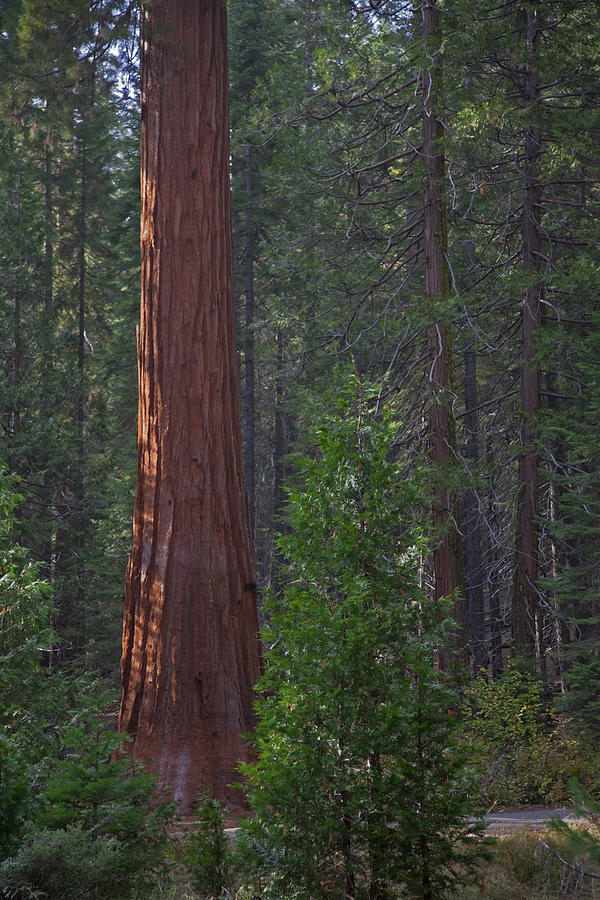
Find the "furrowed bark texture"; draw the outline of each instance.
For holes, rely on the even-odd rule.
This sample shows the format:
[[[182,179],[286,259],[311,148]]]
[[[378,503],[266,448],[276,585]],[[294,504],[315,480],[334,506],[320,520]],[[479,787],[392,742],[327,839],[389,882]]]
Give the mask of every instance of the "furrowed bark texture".
[[[245,180],[246,192],[244,265],[245,299],[244,362],[244,403],[243,420],[244,440],[243,444],[245,483],[248,500],[250,527],[252,538],[255,532],[255,369],[255,353],[254,326],[255,304],[254,284],[255,252],[256,237],[254,215],[254,155],[252,145],[246,147],[246,162]]]
[[[238,761],[249,758],[242,734],[253,728],[253,689],[260,667],[254,569],[244,491],[234,332],[230,217],[229,150],[225,5],[223,0],[157,0],[145,7],[142,45],[141,240],[142,280],[141,321],[138,344],[139,380],[138,483],[134,516],[134,543],[127,574],[123,637],[121,729],[134,735],[133,757],[148,764],[185,811],[195,806],[204,790],[226,803],[233,814],[243,803],[242,795],[228,786],[239,780]]]
[[[435,579],[435,597],[440,598],[465,587],[460,536],[455,523],[459,515],[457,499],[443,482],[443,475],[453,463],[453,449],[455,445],[455,427],[448,394],[451,382],[451,350],[449,330],[444,322],[433,322],[428,329],[428,377],[433,389],[429,410],[428,430],[430,459],[442,477],[433,492],[432,519],[436,538],[433,552]],[[422,31],[425,49],[433,64],[424,73],[422,149],[426,174],[424,209],[425,300],[444,301],[450,294],[450,278],[447,257],[447,234],[445,188],[444,126],[438,117],[436,107],[439,100],[441,73],[438,57],[441,49],[439,14],[435,0],[424,0],[422,7]],[[454,617],[461,634],[456,636],[456,647],[463,647],[466,639],[466,615],[462,597],[455,606]],[[446,667],[445,652],[440,651],[440,667]]]

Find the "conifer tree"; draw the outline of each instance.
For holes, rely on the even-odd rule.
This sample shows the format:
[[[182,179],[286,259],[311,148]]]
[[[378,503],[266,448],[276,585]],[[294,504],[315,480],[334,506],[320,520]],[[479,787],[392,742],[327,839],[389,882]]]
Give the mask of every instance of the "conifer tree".
[[[569,608],[560,611],[552,584],[559,571],[569,567],[567,544],[550,536],[562,532],[559,483],[568,472],[558,433],[545,427],[568,407],[574,383],[566,366],[563,339],[575,342],[577,330],[587,330],[594,311],[589,299],[587,260],[597,223],[589,205],[595,189],[588,169],[596,134],[598,88],[596,47],[587,37],[596,28],[597,8],[588,4],[508,4],[498,16],[487,16],[486,5],[456,7],[455,40],[448,45],[456,55],[452,96],[456,107],[453,139],[460,137],[453,150],[472,180],[471,190],[457,206],[456,226],[473,241],[473,283],[479,281],[469,319],[499,385],[484,402],[481,423],[488,430],[496,455],[516,437],[518,474],[506,455],[505,496],[517,496],[515,520],[504,515],[504,547],[515,546],[513,561],[499,545],[506,584],[511,581],[514,648],[561,681],[561,648],[568,637]],[[495,434],[487,409],[504,430]],[[486,531],[489,535],[495,529],[488,518]]]
[[[449,602],[428,600],[417,584],[416,562],[423,548],[421,492],[390,455],[398,424],[384,413],[383,420],[374,415],[379,392],[354,379],[347,382],[336,408],[313,429],[314,452],[300,460],[305,488],[289,493],[293,533],[281,540],[289,562],[288,583],[282,598],[270,598],[265,675],[259,685],[256,762],[246,767],[250,800],[256,815],[246,826],[248,845],[269,897],[307,897],[360,896],[379,900],[398,895],[434,899],[449,887],[471,879],[470,865],[480,851],[474,830],[467,823],[468,791],[453,692],[441,682],[434,663]]]
[[[126,35],[129,22],[126,5],[109,0],[92,8],[87,4],[54,3],[51,12],[36,0],[27,1],[4,12],[2,53],[8,77],[1,98],[4,111],[1,142],[7,159],[0,190],[14,192],[13,173],[19,172],[18,204],[8,200],[10,233],[1,234],[3,257],[19,276],[17,292],[3,289],[0,303],[18,304],[19,316],[3,316],[2,354],[11,361],[0,379],[3,412],[14,424],[1,433],[2,452],[11,470],[23,476],[23,502],[20,539],[41,562],[55,592],[57,639],[50,663],[64,663],[87,649],[86,664],[97,658],[92,646],[111,646],[102,636],[103,628],[112,629],[112,646],[100,661],[108,669],[115,666],[120,602],[116,574],[124,564],[125,544],[114,539],[124,526],[122,486],[127,479],[118,462],[124,443],[112,438],[122,430],[118,411],[127,408],[127,393],[134,391],[133,341],[130,336],[130,378],[120,382],[113,361],[125,342],[119,325],[126,319],[128,284],[116,276],[131,269],[123,220],[115,228],[113,199],[121,188],[131,157],[124,136],[131,127],[114,99],[117,57],[110,49]],[[104,531],[98,526],[108,508],[113,514],[113,527]],[[98,559],[108,578],[90,573]]]

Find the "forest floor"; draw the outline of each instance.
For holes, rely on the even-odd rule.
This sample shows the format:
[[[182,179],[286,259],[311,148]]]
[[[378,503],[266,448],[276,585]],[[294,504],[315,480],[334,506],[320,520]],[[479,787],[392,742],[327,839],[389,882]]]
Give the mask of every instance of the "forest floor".
[[[492,859],[484,864],[484,877],[475,886],[461,889],[454,900],[515,900],[600,900],[600,876],[586,870],[583,866],[568,861],[557,847],[547,823],[554,817],[573,824],[579,821],[569,807],[556,807],[531,806],[490,811],[485,817],[487,833],[499,839],[495,845]],[[193,890],[190,881],[191,874],[181,865],[176,865],[167,878],[150,897],[144,895],[144,900],[201,900],[203,895]],[[184,839],[196,822],[195,816],[181,817],[173,830],[173,850]],[[228,827],[225,832],[234,841],[238,828]],[[238,896],[233,889],[227,896],[232,898]]]

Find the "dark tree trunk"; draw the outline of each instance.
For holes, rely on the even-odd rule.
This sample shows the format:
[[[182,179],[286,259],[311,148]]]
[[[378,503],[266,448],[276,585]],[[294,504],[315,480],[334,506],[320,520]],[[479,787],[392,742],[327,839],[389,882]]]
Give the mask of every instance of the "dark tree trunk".
[[[74,538],[76,583],[75,598],[75,618],[79,633],[74,636],[75,650],[80,650],[84,643],[87,626],[87,618],[85,606],[85,576],[84,553],[87,525],[85,507],[85,440],[84,436],[85,424],[86,388],[85,356],[86,342],[86,289],[87,267],[86,261],[87,245],[88,166],[88,154],[86,138],[84,133],[81,138],[80,203],[78,266],[78,369],[76,435],[77,433],[77,469],[75,479],[75,499],[76,509],[73,523],[75,532]],[[90,109],[93,109],[93,92],[94,76],[93,71],[90,77]],[[82,117],[86,114],[82,109]]]
[[[53,297],[54,255],[53,230],[52,164],[52,156],[49,144],[49,138],[47,138],[44,156],[44,198],[45,220],[44,250],[45,270],[44,312],[45,326],[43,338],[46,347],[48,340],[47,330],[49,329],[53,311]]]
[[[10,425],[10,433],[13,438],[17,437],[21,422],[21,408],[22,348],[21,321],[22,313],[21,307],[22,293],[21,283],[20,262],[18,264],[13,287],[13,345],[12,368],[12,381],[13,395]],[[17,455],[15,459],[15,465],[18,471],[20,462]]]
[[[85,446],[84,439],[85,417],[85,326],[87,262],[88,152],[83,124],[78,135],[79,147],[79,204],[77,220],[76,269],[77,349],[77,365],[74,390],[75,465],[70,471],[68,479],[60,486],[55,503],[58,521],[54,537],[54,576],[60,587],[60,601],[57,606],[56,630],[61,641],[55,652],[56,662],[65,662],[80,654],[85,643],[86,627],[84,546],[87,527],[84,501],[85,479]],[[46,243],[46,266],[51,266],[51,243]],[[51,198],[46,194],[47,216],[51,211]],[[89,110],[85,107],[79,111],[84,122]],[[46,296],[45,310],[50,314],[50,296]],[[80,85],[83,94],[85,88]],[[48,220],[45,227],[50,227]]]
[[[242,805],[241,795],[228,786],[239,780],[238,762],[249,758],[243,734],[253,727],[253,689],[260,667],[254,569],[244,488],[234,332],[229,174],[229,149],[225,3],[221,0],[156,0],[144,9],[142,45],[142,234],[142,293],[139,357],[138,483],[135,507],[133,549],[128,568],[123,632],[121,729],[135,735],[132,752],[136,760],[146,760],[185,810],[196,805],[204,791],[227,803],[231,812]]]
[[[539,408],[539,369],[536,357],[536,341],[541,319],[542,280],[537,277],[541,270],[542,239],[539,226],[542,189],[539,170],[542,147],[540,138],[533,125],[526,131],[523,215],[524,267],[530,281],[524,300],[522,315],[521,402],[521,414],[518,518],[512,616],[512,636],[514,649],[519,655],[534,657],[536,642],[537,581],[539,573],[538,532],[538,493],[539,487],[538,454],[535,444],[535,417]],[[526,45],[528,62],[523,99],[531,112],[535,108],[539,93],[539,78],[533,61],[540,32],[535,9],[527,9],[526,14]]]
[[[243,417],[244,437],[244,470],[249,512],[251,534],[254,535],[255,523],[255,378],[254,355],[254,308],[255,304],[254,293],[255,236],[253,201],[254,191],[254,157],[252,145],[246,146],[245,163],[246,204],[245,213],[244,281],[245,287],[244,374],[244,413]]]
[[[548,486],[548,503],[546,515],[549,528],[548,560],[549,564],[548,574],[555,586],[560,573],[577,564],[569,553],[561,552],[556,533],[558,522],[569,522],[570,517],[563,508],[564,487],[551,477]],[[552,655],[551,674],[560,687],[561,693],[566,693],[567,689],[565,675],[567,668],[567,662],[564,651],[570,640],[568,621],[574,619],[574,608],[570,603],[567,609],[559,600],[556,590],[552,589],[549,599],[553,614],[551,629],[552,635],[549,647],[543,648],[543,652],[550,648]],[[544,376],[548,407],[555,413],[559,413],[558,390],[558,373],[554,371],[545,371]],[[559,461],[567,459],[567,452],[562,440],[558,439],[551,444],[551,457]],[[542,315],[542,327],[546,327],[548,323],[547,317]]]
[[[461,543],[456,521],[459,515],[457,498],[448,488],[445,477],[453,463],[453,449],[455,445],[455,426],[449,400],[452,361],[449,329],[444,322],[436,321],[428,327],[428,375],[432,390],[428,422],[430,458],[438,474],[438,481],[433,494],[432,516],[435,539],[434,551],[435,591],[436,598],[444,597],[456,590],[462,591],[464,584]],[[424,72],[422,147],[426,176],[424,210],[425,293],[426,301],[444,302],[450,294],[450,277],[447,254],[447,232],[445,188],[444,127],[439,117],[438,105],[441,82],[439,55],[441,51],[440,23],[436,0],[422,0],[423,39],[427,56],[434,61],[430,69]],[[459,597],[455,605],[454,616],[457,628],[456,647],[463,647],[466,635],[459,633],[465,626],[465,607]],[[440,656],[440,666],[446,666],[443,652]]]
[[[283,514],[285,503],[285,470],[284,459],[289,447],[289,422],[285,410],[285,381],[282,331],[278,329],[276,336],[275,408],[274,413],[273,462],[273,486],[270,523],[268,582],[270,589],[279,595],[283,588],[283,558],[277,546],[277,534],[286,529]]]
[[[481,668],[487,667],[488,657],[485,636],[485,624],[483,590],[483,576],[481,530],[481,516],[477,494],[474,488],[470,487],[463,495],[462,504],[462,529],[464,540],[465,593],[467,609],[471,670],[474,675],[478,674]],[[465,370],[464,386],[466,443],[465,458],[470,471],[468,475],[472,480],[479,456],[478,437],[478,428],[477,359],[475,349],[469,344],[464,352]]]
[[[13,344],[12,367],[12,379],[13,397],[10,418],[10,434],[14,439],[20,430],[21,418],[21,395],[22,361],[23,353],[21,328],[22,274],[22,259],[19,251],[16,261],[13,288],[13,307],[12,311],[13,325],[13,331],[12,340]],[[21,207],[20,169],[17,165],[15,189],[15,208],[17,221],[20,225]],[[17,455],[13,463],[13,467],[18,473],[20,469],[20,462]]]
[[[489,627],[489,671],[492,678],[498,677],[504,669],[503,642],[503,613],[500,600],[500,587],[498,583],[497,573],[499,561],[499,555],[497,534],[497,515],[495,505],[495,501],[490,498],[486,512],[488,526],[485,531],[486,558],[487,564],[484,603],[487,597],[487,608]],[[488,453],[487,457],[492,464],[494,458],[493,453]]]
[[[54,368],[53,350],[51,337],[54,305],[54,264],[52,166],[52,156],[50,148],[50,138],[47,136],[44,151],[44,197],[45,219],[44,250],[44,299],[41,342],[44,364],[44,377],[41,383],[43,394],[43,403],[49,408],[51,397],[48,383]],[[47,521],[41,535],[40,556],[44,564],[44,577],[49,580],[53,578],[52,567],[52,525]],[[42,491],[42,501],[48,520],[52,517],[54,509],[50,468],[47,464],[44,468]],[[47,660],[51,659],[50,653]]]
[[[82,492],[83,486],[84,429],[85,405],[85,308],[86,286],[86,254],[87,232],[87,153],[85,137],[81,137],[80,155],[80,191],[78,265],[78,326],[77,395],[76,429],[77,437],[77,490]]]

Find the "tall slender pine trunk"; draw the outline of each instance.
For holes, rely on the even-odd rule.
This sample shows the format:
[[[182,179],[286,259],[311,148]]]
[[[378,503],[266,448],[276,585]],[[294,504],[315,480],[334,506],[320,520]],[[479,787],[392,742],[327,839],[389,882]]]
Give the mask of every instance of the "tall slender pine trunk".
[[[471,673],[477,676],[482,668],[487,668],[488,658],[485,629],[481,527],[481,515],[477,493],[471,482],[462,498],[462,529],[464,540],[465,597],[467,610]],[[466,445],[464,453],[466,463],[469,468],[468,478],[472,481],[479,457],[479,438],[477,376],[477,355],[473,344],[468,344],[464,352],[464,363],[465,369],[464,384]]]
[[[11,368],[13,399],[10,417],[10,432],[12,439],[16,438],[21,426],[21,389],[23,354],[22,319],[22,271],[23,265],[20,249],[16,259],[12,289],[12,355]],[[17,163],[14,193],[14,204],[17,222],[20,226],[21,212],[21,167]],[[19,464],[16,458],[14,465],[18,468]]]
[[[447,596],[456,590],[463,592],[464,578],[460,535],[456,522],[459,515],[457,497],[447,484],[448,471],[454,465],[455,425],[449,400],[450,394],[452,363],[450,332],[446,322],[439,320],[430,323],[427,334],[428,350],[428,375],[432,390],[428,416],[429,455],[438,475],[432,502],[432,517],[435,539],[433,554],[436,598]],[[450,276],[448,260],[445,184],[444,128],[439,112],[442,78],[440,57],[442,44],[437,0],[422,0],[422,31],[424,50],[430,65],[423,68],[423,106],[422,151],[425,168],[424,222],[425,298],[427,303],[444,304],[450,296]],[[465,613],[463,600],[459,595],[454,611],[457,632],[455,642],[456,648],[464,647],[465,640]],[[440,668],[447,665],[446,651],[440,651]]]
[[[543,283],[540,276],[542,265],[542,238],[539,224],[542,189],[540,177],[540,161],[542,153],[542,143],[534,122],[530,122],[526,130],[525,143],[523,221],[524,267],[529,279],[523,303],[522,319],[521,394],[520,410],[521,414],[519,477],[519,496],[512,612],[512,638],[515,651],[522,656],[534,657],[536,645],[537,580],[539,573],[538,528],[539,459],[535,443],[535,417],[539,409],[540,387],[539,366],[536,357],[536,341],[541,322],[541,306]],[[539,77],[535,64],[535,55],[540,33],[536,10],[532,8],[526,11],[526,42],[527,64],[524,88],[524,102],[533,117],[539,95]]]
[[[88,205],[89,184],[87,135],[82,128],[80,152],[80,199],[78,241],[78,343],[76,429],[77,452],[74,492],[75,499],[74,532],[75,572],[76,582],[73,617],[76,630],[73,640],[73,650],[80,651],[84,644],[88,627],[85,591],[85,575],[84,552],[86,540],[87,523],[85,495],[86,483],[85,469],[86,463],[85,430],[86,400],[86,303],[87,281]],[[95,73],[91,70],[89,89],[90,93],[89,102],[92,111],[94,103],[94,85]]]
[[[131,752],[136,760],[149,760],[162,785],[168,786],[183,810],[192,808],[205,790],[234,810],[242,804],[241,794],[229,786],[239,780],[238,761],[249,758],[243,734],[253,727],[253,689],[260,667],[254,567],[244,489],[235,344],[230,209],[228,97],[225,0],[156,0],[143,9],[142,61],[141,222],[142,290],[139,354],[138,482],[134,516],[134,541],[127,574],[123,635],[121,729],[135,735]]]
[[[41,382],[43,402],[49,406],[50,402],[49,384],[54,368],[54,362],[51,335],[54,307],[54,239],[53,218],[54,212],[51,143],[48,135],[44,148],[44,297],[41,344],[44,363],[44,376]],[[53,577],[52,566],[52,542],[53,529],[50,523],[54,506],[54,499],[52,495],[52,481],[48,465],[44,469],[42,488],[43,507],[48,511],[48,520],[42,532],[40,553],[44,568],[44,577],[50,581]]]

